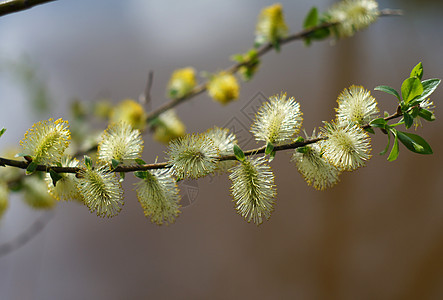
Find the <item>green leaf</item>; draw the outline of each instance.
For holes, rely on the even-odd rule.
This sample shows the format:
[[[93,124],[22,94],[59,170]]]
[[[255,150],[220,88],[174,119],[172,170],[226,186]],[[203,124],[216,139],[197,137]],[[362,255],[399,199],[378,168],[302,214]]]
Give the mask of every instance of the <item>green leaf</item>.
[[[135,161],[138,165],[142,165],[146,164],[145,161],[139,158],[135,159]]]
[[[276,153],[276,151],[272,151],[269,155],[269,159],[268,162],[272,162],[274,160]]]
[[[295,143],[298,142],[296,143],[300,142],[304,142],[304,138],[302,136],[298,136],[294,141]]]
[[[265,150],[265,154],[268,155],[272,153],[274,149],[274,145],[272,143],[268,142]]]
[[[249,59],[258,58],[258,53],[256,49],[251,49],[246,53]]]
[[[25,153],[18,153],[14,155],[16,156],[14,157],[23,157],[29,155]]]
[[[403,116],[405,124],[406,129],[410,128],[412,126],[413,122],[413,118],[409,113],[405,113]]]
[[[378,118],[373,120],[368,124],[372,127],[379,128],[387,129],[387,121],[383,118]]]
[[[410,151],[421,154],[433,154],[433,152],[429,144],[421,137],[417,135],[410,133],[398,131],[398,137],[400,140]]]
[[[36,169],[38,165],[36,162],[30,162],[26,169],[26,174],[29,175],[35,172]]]
[[[399,152],[399,146],[398,137],[397,133],[398,131],[394,129],[391,129],[391,131],[393,134],[395,138],[393,147],[392,148],[387,160],[390,161],[394,161],[398,158]]]
[[[152,119],[148,122],[148,127],[150,127],[154,128],[160,125],[161,124],[162,124],[161,120],[157,117],[156,117]],[[174,98],[174,96],[172,95],[169,96],[172,98]]]
[[[296,150],[298,153],[302,153],[304,154],[308,153],[309,149],[309,146],[302,146],[304,147],[300,147],[296,148]]]
[[[112,159],[111,162],[112,169],[113,169],[117,168],[120,163],[120,161],[115,159]]]
[[[419,116],[428,121],[435,121],[436,118],[435,117],[434,113],[428,110],[424,109],[420,109],[418,113]]]
[[[277,53],[279,53],[281,49],[280,40],[278,39],[274,41],[272,41],[272,45]]]
[[[125,174],[127,173],[123,172],[120,172],[119,175],[120,173],[120,177],[119,182],[123,182],[125,178]]]
[[[411,72],[410,77],[416,77],[421,80],[421,79],[423,75],[423,69],[421,61],[420,63],[419,63],[413,68]]]
[[[414,77],[415,78],[409,78],[403,81],[401,88],[401,92],[402,94],[403,100],[406,104],[416,97],[422,95],[423,91],[423,86],[421,82],[418,78]]]
[[[303,26],[304,29],[308,29],[317,26],[318,22],[318,10],[316,7],[312,7],[305,18]]]
[[[311,38],[319,40],[326,38],[330,35],[330,30],[327,28],[319,28],[315,30],[308,36]]]
[[[400,102],[401,100],[400,95],[398,93],[395,89],[389,86],[381,85],[376,87],[375,86],[374,90],[381,91],[395,96]]]
[[[246,160],[245,159],[245,155],[241,148],[237,145],[234,145],[233,150],[235,157],[236,155],[237,160],[242,161]]]
[[[243,54],[235,54],[231,56],[231,60],[235,61],[236,62],[240,63],[244,61]]]
[[[90,168],[91,168],[93,164],[92,161],[92,160],[89,156],[85,155],[84,158],[85,165]]]
[[[378,154],[380,155],[385,155],[389,149],[391,136],[390,136],[389,132],[387,135],[388,137],[388,141],[387,145],[383,151]]]
[[[375,131],[370,127],[364,127],[363,129],[368,132],[372,134],[375,134]]]
[[[50,176],[52,180],[53,185],[55,188],[57,181],[58,181],[63,178],[60,174],[51,169],[49,171]]]
[[[0,137],[5,133],[6,129],[7,128],[2,128],[0,131]]]
[[[423,93],[417,99],[417,100],[422,101],[429,97],[435,90],[437,88],[441,81],[440,79],[430,79],[422,81],[423,89]]]
[[[141,179],[146,179],[147,177],[147,172],[149,171],[136,171],[135,170],[134,175],[137,177]]]
[[[418,116],[420,109],[421,108],[417,105],[415,105],[410,112],[411,117],[414,119]],[[416,100],[412,101],[415,102],[415,101]]]

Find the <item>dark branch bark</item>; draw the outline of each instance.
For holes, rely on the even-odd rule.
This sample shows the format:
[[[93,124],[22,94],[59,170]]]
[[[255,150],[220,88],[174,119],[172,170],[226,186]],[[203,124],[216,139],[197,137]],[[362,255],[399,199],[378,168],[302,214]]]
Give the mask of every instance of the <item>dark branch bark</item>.
[[[2,16],[13,13],[32,8],[32,7],[50,2],[57,1],[55,0],[8,0],[10,1],[6,1],[0,2],[0,16]]]

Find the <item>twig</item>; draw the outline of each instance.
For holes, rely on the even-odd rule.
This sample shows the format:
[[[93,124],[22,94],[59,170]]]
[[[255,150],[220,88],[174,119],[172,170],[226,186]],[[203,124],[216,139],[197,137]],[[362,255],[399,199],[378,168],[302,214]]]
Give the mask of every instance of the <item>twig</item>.
[[[57,1],[55,0],[8,0],[10,1],[6,1],[0,2],[0,16],[1,16],[13,13],[32,8],[32,7],[50,2]]]
[[[123,166],[119,166],[112,170],[114,172],[121,172],[125,173],[139,171],[143,171],[155,169],[169,168],[170,166],[168,162],[157,163],[140,165]],[[49,172],[47,171],[52,170],[58,173],[77,173],[83,169],[79,167],[63,167],[42,165],[38,165],[36,169],[38,171]],[[279,151],[298,148],[309,144],[317,142],[324,138],[318,138],[314,139],[306,140],[302,142],[296,142],[278,146],[273,147],[275,151]],[[23,169],[27,168],[30,162],[24,161],[13,160],[0,157],[0,166],[10,166]],[[259,148],[246,151],[244,153],[248,156],[259,154],[265,152],[266,146]],[[229,155],[227,156],[222,156],[219,160],[236,160],[235,155]]]
[[[121,172],[125,173],[139,171],[143,171],[156,169],[168,168],[172,166],[167,162],[163,162],[159,163],[147,164],[141,165],[119,166],[112,170],[114,172]],[[273,150],[280,151],[294,149],[308,145],[325,139],[325,137],[320,137],[318,138],[312,139],[275,146]],[[63,167],[42,165],[38,165],[36,169],[38,171],[48,172],[52,170],[58,173],[77,173],[83,169],[79,167]],[[30,162],[24,161],[13,160],[0,157],[0,166],[10,166],[23,169],[27,168]],[[250,156],[258,154],[265,153],[266,146],[264,146],[259,148],[248,150],[243,153],[247,156]],[[402,116],[401,112],[397,112],[384,118],[386,121],[397,118]],[[232,160],[236,160],[235,155],[226,155],[220,157],[219,161]],[[370,124],[363,126],[363,128],[369,128]]]
[[[166,103],[148,114],[147,121],[148,123],[157,117],[162,113],[184,102],[189,100],[198,95],[206,91],[208,82],[209,81],[205,81],[197,86],[191,91],[186,95],[180,98],[174,99]],[[279,41],[279,45],[283,46],[284,45],[297,40],[301,40],[307,37],[317,30],[329,28],[333,26],[337,25],[337,23],[325,23],[307,30],[303,30],[297,33],[291,35]],[[270,43],[268,43],[257,49],[257,57],[262,57],[267,53],[274,49],[274,46]],[[246,65],[250,63],[250,61],[246,61],[234,64],[223,71],[233,74],[237,72],[241,67]],[[380,11],[380,16],[398,16],[402,15],[402,10],[386,9]]]
[[[43,214],[36,220],[23,232],[11,241],[5,243],[0,245],[0,257],[4,256],[18,249],[23,246],[29,242],[42,231],[49,222],[56,214],[52,211],[48,211]]]

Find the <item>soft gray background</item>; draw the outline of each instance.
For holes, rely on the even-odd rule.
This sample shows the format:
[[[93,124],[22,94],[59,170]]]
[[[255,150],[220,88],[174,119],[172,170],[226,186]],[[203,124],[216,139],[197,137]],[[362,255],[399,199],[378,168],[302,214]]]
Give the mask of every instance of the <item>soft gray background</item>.
[[[43,230],[22,247],[0,258],[0,299],[220,299],[236,298],[283,299],[443,299],[443,216],[442,183],[441,95],[442,87],[433,96],[438,120],[417,130],[430,142],[435,152],[433,156],[421,156],[402,150],[397,161],[391,164],[377,154],[385,146],[385,137],[379,133],[373,137],[373,157],[366,168],[342,175],[340,185],[321,193],[308,186],[289,161],[290,153],[279,153],[273,164],[278,190],[277,205],[271,219],[259,227],[245,222],[233,209],[227,176],[199,180],[197,201],[187,207],[174,225],[159,227],[146,220],[132,190],[132,179],[125,183],[126,203],[122,212],[114,219],[99,219],[84,207],[73,203],[60,203],[53,214],[29,210],[18,197],[11,198],[11,207],[0,222],[0,245],[13,242],[37,222],[49,220]],[[164,89],[171,72],[176,68],[192,66],[201,71],[216,71],[230,65],[229,56],[246,50],[252,45],[255,22],[261,8],[273,2],[269,1],[149,1],[137,0],[115,1],[62,0],[0,18],[0,64],[28,59],[35,65],[39,78],[47,84],[54,99],[51,112],[38,117],[30,111],[26,89],[5,67],[0,71],[0,125],[9,128],[0,145],[0,150],[18,144],[24,133],[34,122],[51,117],[68,119],[69,101],[74,98],[90,101],[106,96],[116,102],[128,97],[137,98],[143,90],[148,71],[153,70],[155,75],[152,93],[155,108],[164,101]],[[284,91],[299,100],[304,116],[304,126],[308,132],[333,117],[336,98],[342,89],[352,84],[359,84],[371,89],[380,83],[398,87],[416,63],[423,61],[426,78],[443,77],[442,5],[437,1],[380,1],[380,8],[403,8],[406,16],[381,19],[367,30],[331,46],[328,41],[317,43],[307,49],[300,41],[285,46],[280,54],[270,53],[264,58],[260,71],[252,82],[243,84],[239,101],[222,108],[204,94],[179,107],[178,111],[190,132],[227,124],[235,117],[238,130],[250,123],[241,110],[259,92],[267,96]],[[301,29],[304,16],[313,4],[324,11],[333,1],[281,1],[292,33]],[[165,147],[156,143],[146,136],[144,158],[148,161],[164,157]],[[394,111],[395,99],[379,92],[373,92],[382,110]],[[246,142],[250,137],[244,131],[239,134]]]

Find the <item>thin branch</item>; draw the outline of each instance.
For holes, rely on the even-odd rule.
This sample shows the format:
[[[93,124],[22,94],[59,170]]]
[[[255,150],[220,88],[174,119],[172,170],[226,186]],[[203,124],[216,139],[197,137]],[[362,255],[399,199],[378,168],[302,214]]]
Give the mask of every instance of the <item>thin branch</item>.
[[[171,167],[168,162],[162,162],[160,163],[146,164],[142,165],[120,166],[116,167],[112,172],[121,172],[125,173],[139,171],[144,171],[148,170],[157,169],[167,168]],[[49,172],[50,169],[58,173],[77,173],[82,170],[82,168],[76,167],[63,167],[42,165],[38,165],[36,169],[38,171]],[[312,139],[301,142],[295,142],[287,144],[273,147],[275,151],[279,151],[298,148],[298,147],[302,147],[312,143],[319,142],[317,141],[321,140],[325,138],[315,138],[317,139]],[[0,157],[0,166],[10,166],[23,169],[26,169],[31,162],[23,161],[13,160]],[[244,153],[248,156],[259,154],[265,152],[266,146],[259,148],[246,151]],[[233,155],[229,155],[225,156],[221,156],[220,160],[236,160],[236,157]]]
[[[0,257],[4,256],[18,249],[23,246],[29,242],[41,232],[49,222],[55,215],[54,211],[48,211],[43,214],[36,220],[23,232],[11,241],[5,243],[0,245]]]
[[[123,166],[119,166],[112,170],[114,172],[121,172],[125,173],[139,171],[143,171],[156,169],[168,168],[172,166],[167,162],[162,162],[160,163],[156,163],[140,165]],[[325,137],[319,137],[319,138],[304,140],[275,146],[273,150],[277,152],[280,151],[294,149],[308,145],[325,139]],[[77,173],[83,169],[79,167],[63,167],[42,165],[38,165],[36,169],[38,171],[48,172],[52,170],[58,173]],[[10,166],[23,169],[27,168],[30,163],[31,162],[14,160],[0,157],[0,167]],[[250,156],[265,153],[266,146],[264,146],[259,148],[248,150],[243,153],[247,156]],[[396,113],[384,118],[387,121],[403,116],[401,112],[397,111]],[[232,160],[236,160],[235,155],[226,155],[220,157],[219,161]],[[363,128],[369,128],[370,124],[363,126]]]
[[[157,117],[162,113],[172,108],[201,94],[207,90],[208,81],[205,81],[197,86],[191,91],[186,95],[180,98],[174,99],[166,103],[148,114],[147,121],[148,123]],[[297,40],[301,40],[307,37],[316,31],[322,29],[326,29],[337,25],[337,23],[324,23],[320,25],[307,30],[303,30],[297,33],[291,35],[279,41],[279,45],[283,46],[284,45],[292,42]],[[233,74],[237,72],[243,66],[248,65],[251,61],[246,61],[234,64],[223,71]],[[257,49],[257,57],[261,57],[274,49],[274,46],[270,43],[268,43]],[[402,10],[386,9],[380,11],[380,16],[398,16],[402,15]]]
[[[148,72],[148,77],[144,92],[139,98],[139,102],[144,105],[147,105],[148,109],[148,111],[151,110],[151,90],[153,82],[153,72],[152,70]]]
[[[48,2],[52,2],[57,0],[8,0],[10,1],[6,1],[0,2],[0,16],[1,16],[29,9],[35,6],[47,3]]]

